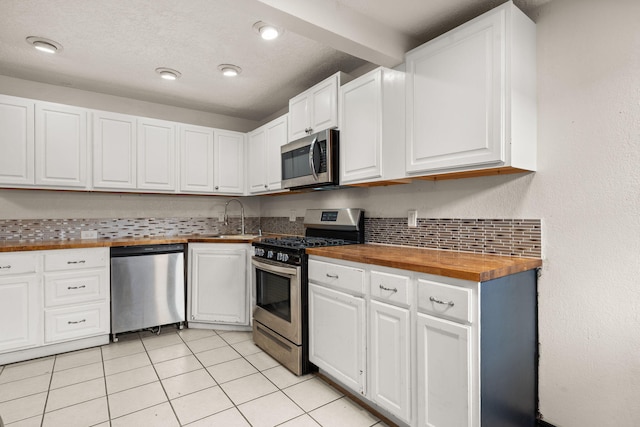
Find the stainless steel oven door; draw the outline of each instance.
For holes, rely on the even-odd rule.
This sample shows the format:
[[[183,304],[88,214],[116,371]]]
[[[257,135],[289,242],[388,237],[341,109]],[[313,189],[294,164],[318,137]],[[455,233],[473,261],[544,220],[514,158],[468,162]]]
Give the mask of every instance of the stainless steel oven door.
[[[302,345],[301,272],[301,267],[264,260],[253,257],[252,262],[254,270],[256,298],[256,307],[254,311],[254,320],[276,332],[296,345]]]

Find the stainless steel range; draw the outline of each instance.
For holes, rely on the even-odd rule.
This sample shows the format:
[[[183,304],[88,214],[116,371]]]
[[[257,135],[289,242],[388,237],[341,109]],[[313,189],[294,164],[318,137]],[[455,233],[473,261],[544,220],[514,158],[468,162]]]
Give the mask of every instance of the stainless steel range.
[[[252,261],[256,300],[256,307],[253,314],[253,339],[257,345],[297,375],[305,374],[315,367],[308,361],[307,294],[308,284],[306,247],[331,246],[364,243],[364,211],[360,209],[313,209],[306,212],[304,221],[306,237],[263,238],[258,242],[254,242],[254,254]]]

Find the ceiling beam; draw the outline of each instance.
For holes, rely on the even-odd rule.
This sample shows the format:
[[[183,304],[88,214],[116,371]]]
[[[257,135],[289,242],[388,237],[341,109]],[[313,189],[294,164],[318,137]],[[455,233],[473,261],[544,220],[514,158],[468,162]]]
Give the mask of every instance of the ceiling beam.
[[[236,5],[261,15],[260,19],[318,42],[372,63],[388,67],[393,67],[404,62],[404,53],[409,50],[417,44],[410,36],[396,31],[353,10],[334,0],[228,0]]]

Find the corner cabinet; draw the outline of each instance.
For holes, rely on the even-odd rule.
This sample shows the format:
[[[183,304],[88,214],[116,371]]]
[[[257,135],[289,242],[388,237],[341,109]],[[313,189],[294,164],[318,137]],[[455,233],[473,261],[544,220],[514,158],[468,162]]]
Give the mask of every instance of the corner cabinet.
[[[406,90],[406,170],[408,175],[414,175],[496,168],[501,168],[505,171],[532,171],[536,169],[536,33],[535,24],[510,2],[508,2],[446,33],[406,54],[407,85]]]
[[[264,125],[248,134],[247,164],[248,186],[249,193],[253,194],[277,191],[281,189],[281,154],[280,147],[287,143],[288,115],[284,115]]]
[[[356,394],[361,394],[366,402],[398,424],[425,427],[463,426],[468,427],[488,427],[501,425],[534,427],[536,423],[537,312],[536,299],[536,270],[530,270],[482,282],[478,282],[310,255],[309,264],[309,359],[327,376]]]
[[[340,184],[353,184],[405,178],[404,138],[405,130],[405,95],[404,72],[389,69],[381,67],[366,74],[342,86],[340,92]]]
[[[2,131],[0,135],[0,183],[4,186],[31,186],[35,184],[34,163],[34,116],[35,102],[31,100],[8,96],[0,95],[0,127]]]
[[[251,246],[248,244],[202,243],[189,244],[189,258],[187,304],[187,316],[189,327],[204,328],[213,328],[217,326],[230,327],[249,327],[250,323],[249,309],[251,299],[249,265],[249,253]]]
[[[342,72],[338,72],[295,97],[289,100],[289,121],[288,140],[293,141],[313,133],[316,133],[334,127],[338,127],[338,88],[346,81],[350,80],[350,76]]]

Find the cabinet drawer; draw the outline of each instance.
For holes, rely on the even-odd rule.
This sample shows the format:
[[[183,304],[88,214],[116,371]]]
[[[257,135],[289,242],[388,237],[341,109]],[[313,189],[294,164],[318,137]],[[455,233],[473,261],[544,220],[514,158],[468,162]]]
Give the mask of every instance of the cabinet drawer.
[[[365,277],[364,270],[356,268],[314,260],[309,260],[309,281],[331,285],[337,288],[352,292],[361,293],[365,293]]]
[[[106,267],[108,260],[108,250],[104,248],[93,248],[89,249],[77,249],[49,251],[45,252],[45,258],[44,265],[45,271],[51,271],[72,270],[89,268]]]
[[[20,274],[27,274],[36,272],[37,268],[37,253],[27,253],[25,254],[9,254],[0,256],[0,276],[4,276]]]
[[[107,287],[107,276],[106,269],[65,273],[55,273],[45,275],[45,307],[52,307],[67,304],[71,304],[87,302],[98,300],[105,300]]]
[[[466,288],[419,279],[418,284],[418,296],[419,300],[418,305],[419,311],[441,317],[445,317],[464,322],[472,323],[472,290]]]
[[[78,306],[67,308],[53,309],[45,310],[45,343],[51,343],[70,340],[109,333],[109,308],[107,302]]]
[[[371,296],[392,303],[398,303],[406,305],[410,305],[410,278],[405,276],[375,271],[371,271]]]

